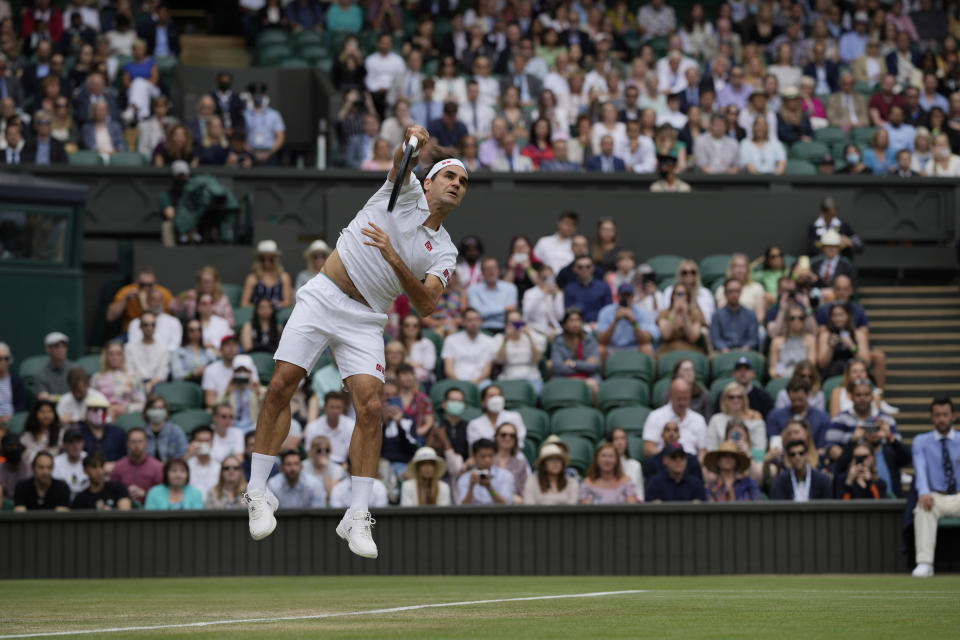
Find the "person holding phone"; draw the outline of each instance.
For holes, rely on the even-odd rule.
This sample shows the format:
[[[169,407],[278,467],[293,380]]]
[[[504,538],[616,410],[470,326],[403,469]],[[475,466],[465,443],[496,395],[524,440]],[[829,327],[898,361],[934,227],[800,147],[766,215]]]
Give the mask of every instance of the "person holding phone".
[[[660,332],[654,320],[648,312],[638,305],[633,303],[634,287],[630,282],[624,282],[617,288],[617,300],[603,307],[598,314],[597,327],[597,336],[601,357],[604,361],[610,353],[622,351],[640,351],[654,356],[654,344],[660,339]]]
[[[843,500],[864,499],[882,499],[887,497],[887,486],[884,480],[878,477],[873,449],[867,440],[861,440],[856,442],[852,450],[852,459],[846,474],[836,473],[834,477],[834,498]]]
[[[496,364],[503,366],[499,379],[504,380],[524,380],[530,383],[538,397],[543,385],[543,381],[539,368],[539,362],[546,346],[546,340],[543,335],[531,330],[518,309],[507,312],[504,332],[494,338],[497,342],[495,356]]]
[[[657,324],[660,335],[660,342],[659,353],[681,350],[691,350],[705,353],[705,349],[701,342],[701,331],[706,321],[697,304],[697,300],[691,298],[690,289],[685,283],[677,282],[670,294],[670,304],[668,309],[661,311],[657,318]]]
[[[825,435],[827,456],[839,464],[845,447],[850,442],[859,442],[863,437],[876,446],[890,445],[902,450],[901,438],[893,418],[879,410],[873,400],[873,387],[868,379],[854,381],[852,396],[853,402],[852,409],[840,412],[833,420]],[[894,487],[900,477],[899,468],[908,461],[905,449],[902,456],[891,455],[888,462],[888,456],[878,456],[877,465],[879,476],[884,480],[887,487]]]

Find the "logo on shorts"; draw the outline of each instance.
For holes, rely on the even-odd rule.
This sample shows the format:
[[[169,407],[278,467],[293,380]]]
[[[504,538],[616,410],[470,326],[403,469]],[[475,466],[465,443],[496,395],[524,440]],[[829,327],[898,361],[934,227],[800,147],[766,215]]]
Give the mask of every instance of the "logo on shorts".
[[[425,244],[426,249],[430,252],[432,251],[432,246],[429,240]]]
[[[385,373],[384,366],[378,363],[375,368],[376,368],[376,371],[380,373]]]
[[[449,276],[449,271],[448,269],[444,269],[443,274],[444,279],[447,279]]]

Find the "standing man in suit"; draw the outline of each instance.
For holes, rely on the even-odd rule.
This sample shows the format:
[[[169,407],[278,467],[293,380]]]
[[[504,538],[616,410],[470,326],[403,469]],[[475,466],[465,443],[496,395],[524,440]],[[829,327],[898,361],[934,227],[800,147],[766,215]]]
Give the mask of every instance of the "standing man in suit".
[[[812,54],[812,59],[803,69],[803,75],[813,77],[815,81],[814,93],[818,95],[831,94],[837,90],[839,85],[839,69],[836,63],[826,58],[826,50],[824,42],[817,42],[813,45]]]
[[[15,105],[20,106],[23,104],[23,93],[19,82],[15,76],[8,73],[8,67],[6,58],[0,55],[0,99],[9,98],[13,99]]]
[[[22,160],[24,163],[42,165],[66,164],[67,156],[63,143],[56,139],[51,137],[51,114],[44,110],[38,110],[34,115],[33,124],[35,135],[24,147]]]
[[[626,169],[624,161],[621,158],[614,156],[614,141],[612,136],[608,135],[604,135],[600,141],[601,153],[586,160],[585,165],[586,171],[591,172],[615,173],[624,172]]]
[[[803,502],[832,498],[832,491],[831,482],[828,476],[812,468],[807,461],[807,443],[802,440],[796,440],[785,444],[785,469],[774,481],[769,497],[774,500],[791,500],[795,502]]]
[[[852,260],[855,253],[861,253],[863,249],[862,242],[850,225],[837,216],[835,200],[828,196],[821,201],[820,208],[820,214],[817,218],[808,228],[808,255],[814,256],[818,254],[822,243],[821,238],[827,231],[832,230],[840,234],[840,244],[844,255]]]
[[[170,19],[169,10],[165,3],[160,3],[156,6],[155,13],[150,16],[137,27],[140,38],[146,41],[149,55],[155,57],[179,57],[180,51],[180,42],[179,31],[175,23]]]
[[[887,54],[886,58],[886,62],[888,73],[896,77],[897,82],[904,86],[912,84],[912,76],[915,69],[919,68],[920,62],[920,56],[911,50],[911,40],[909,35],[905,31],[901,31],[897,34],[896,43],[896,49]]]
[[[542,88],[542,82],[535,76],[525,72],[527,60],[525,56],[518,52],[513,57],[513,67],[512,72],[504,76],[501,81],[501,95],[505,92],[507,87],[512,86],[517,87],[520,93],[520,97],[521,105],[525,107],[536,104]]]
[[[853,75],[847,71],[840,75],[839,84],[840,88],[839,92],[831,94],[827,102],[826,111],[827,118],[831,126],[842,128],[846,131],[853,128],[870,126],[870,122],[866,97],[854,91],[855,80]]]
[[[841,260],[840,256],[841,240],[840,234],[833,230],[829,230],[822,235],[820,239],[822,255],[811,262],[811,268],[818,277],[816,285],[821,289],[832,288],[836,278],[841,275],[848,276],[853,282],[855,272],[851,263]]]
[[[931,418],[935,430],[914,437],[912,447],[913,463],[915,468],[914,485],[918,495],[917,505],[913,512],[917,566],[911,574],[915,577],[932,577],[938,521],[942,517],[960,517],[960,495],[958,491],[958,479],[960,475],[960,436],[953,427],[955,416],[951,398],[944,396],[933,398],[931,406]]]
[[[220,72],[217,77],[217,88],[210,94],[215,103],[216,114],[221,118],[228,138],[236,130],[243,130],[245,126],[244,112],[246,108],[244,100],[232,91],[232,75],[228,72]]]

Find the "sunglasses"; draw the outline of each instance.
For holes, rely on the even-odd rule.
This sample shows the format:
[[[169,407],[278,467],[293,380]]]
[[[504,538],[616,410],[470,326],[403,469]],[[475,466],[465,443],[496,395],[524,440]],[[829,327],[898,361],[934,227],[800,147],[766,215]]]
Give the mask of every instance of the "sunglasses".
[[[402,324],[405,327],[419,327],[419,323],[415,322],[407,322]]]
[[[745,397],[741,394],[732,394],[727,396],[730,400],[741,400]]]
[[[141,323],[141,327],[155,327],[155,323]]]
[[[688,275],[696,275],[698,271],[689,269],[679,271],[681,276]]]
[[[799,450],[795,450],[788,452],[788,456],[792,458],[801,457],[805,456],[807,452],[806,449],[801,450],[797,449]]]
[[[774,254],[770,254],[769,257],[770,259],[782,257],[782,255],[778,253]]]
[[[222,470],[227,471],[235,471],[240,470],[239,466],[232,465],[230,466],[226,466],[222,467]]]
[[[235,415],[231,414],[218,414],[218,417],[225,419],[233,419]]]
[[[199,327],[188,327],[188,332],[199,332],[203,330]]]
[[[48,120],[36,120],[36,124],[39,125],[50,125],[52,121]]]
[[[518,436],[514,433],[503,432],[503,433],[498,434],[498,437],[511,438],[515,438]]]

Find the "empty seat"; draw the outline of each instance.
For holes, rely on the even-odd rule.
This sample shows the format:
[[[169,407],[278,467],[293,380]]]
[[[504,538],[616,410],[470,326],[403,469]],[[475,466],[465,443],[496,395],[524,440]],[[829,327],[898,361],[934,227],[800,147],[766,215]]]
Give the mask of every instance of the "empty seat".
[[[658,283],[665,278],[675,276],[677,268],[685,258],[675,255],[657,255],[647,259],[646,264],[652,268]]]
[[[18,374],[28,382],[33,376],[45,367],[49,360],[49,356],[45,354],[28,356],[18,364]]]
[[[68,154],[68,165],[75,166],[103,166],[104,164],[103,160],[97,152],[88,150],[79,150],[72,153]]]
[[[789,381],[788,377],[784,377],[780,378],[772,378],[767,384],[765,389],[772,399],[775,401],[779,391],[785,389]]]
[[[817,168],[813,163],[807,160],[799,159],[790,159],[786,162],[785,171],[785,175],[804,176],[813,176],[817,175]]]
[[[533,386],[525,380],[497,380],[494,384],[501,389],[504,396],[507,409],[513,409],[523,406],[527,406],[532,407],[536,406],[536,395]]]
[[[222,283],[221,288],[223,293],[228,299],[233,308],[235,309],[239,307],[242,296],[243,287],[240,285],[228,283]]]
[[[826,143],[818,142],[810,142],[798,141],[793,144],[790,150],[792,158],[812,162],[819,160],[829,153],[829,148]]]
[[[604,419],[602,414],[595,409],[587,407],[568,407],[559,410],[551,416],[551,431],[558,435],[576,435],[588,438],[594,443],[604,437]]]
[[[116,426],[123,428],[126,432],[136,427],[143,428],[147,427],[146,422],[140,412],[130,412],[119,415],[113,422]]]
[[[8,421],[6,427],[8,433],[18,435],[22,433],[27,419],[29,415],[29,411],[21,411],[13,414]]]
[[[594,444],[591,440],[572,434],[566,434],[560,436],[569,449],[570,466],[577,470],[582,477],[586,472],[592,462],[595,448]]]
[[[169,419],[170,422],[179,426],[188,434],[196,428],[200,426],[206,426],[212,424],[212,417],[210,413],[201,409],[189,409],[174,413]]]
[[[83,356],[77,360],[77,365],[83,368],[91,377],[101,370],[101,355],[99,354],[91,354]]]
[[[591,393],[586,384],[582,380],[570,378],[556,378],[545,383],[541,393],[541,403],[544,409],[550,412],[560,408],[580,405],[587,406],[591,405]]]
[[[647,405],[649,401],[649,386],[644,381],[628,378],[607,379],[601,383],[598,393],[598,406],[601,411],[605,412],[618,407],[633,405]]]
[[[609,355],[604,366],[605,378],[626,377],[637,378],[648,383],[653,381],[654,367],[654,360],[645,353],[634,351],[627,351],[623,352],[616,352]]]
[[[700,273],[702,282],[712,282],[718,279],[726,277],[727,268],[729,264],[731,256],[730,254],[716,254],[704,257],[699,264]]]
[[[524,406],[516,407],[515,411],[521,415],[526,429],[526,441],[534,440],[538,446],[547,438],[550,433],[550,416],[544,411],[534,407]]]
[[[199,385],[191,382],[179,381],[160,383],[154,387],[153,392],[166,400],[168,411],[172,413],[188,409],[199,409],[204,407],[204,400],[203,393]]]
[[[624,406],[613,409],[607,413],[605,421],[606,433],[608,433],[615,428],[622,428],[629,434],[634,433],[641,434],[647,417],[652,410],[648,407],[644,406]]]
[[[146,166],[150,163],[142,155],[136,152],[117,152],[110,156],[109,162],[110,166],[117,167],[139,167]]]
[[[711,396],[715,407],[716,406],[719,398],[726,386],[730,383],[736,381],[731,377],[722,377],[714,380],[710,387]]]
[[[252,352],[248,354],[253,361],[256,367],[259,380],[262,385],[266,385],[272,377],[275,362],[271,353],[263,352]]]

